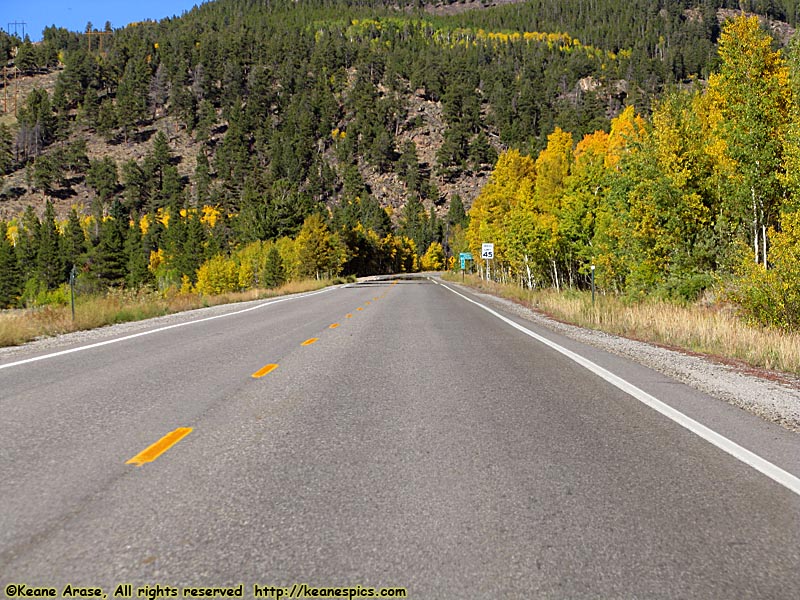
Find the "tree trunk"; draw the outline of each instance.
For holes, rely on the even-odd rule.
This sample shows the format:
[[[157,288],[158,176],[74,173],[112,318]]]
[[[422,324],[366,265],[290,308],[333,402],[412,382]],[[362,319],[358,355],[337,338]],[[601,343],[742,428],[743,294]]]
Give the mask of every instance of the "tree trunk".
[[[751,187],[751,191],[753,210],[753,217],[754,239],[754,259],[756,264],[760,263],[759,262],[759,247],[758,240],[759,236],[758,225],[758,218],[755,191],[754,187]]]
[[[527,275],[527,281],[528,287],[529,289],[533,289],[533,283],[531,270],[529,264],[528,256],[526,255],[524,256]]]
[[[560,291],[560,287],[557,268],[556,262],[554,259],[552,262],[553,267],[554,279],[554,280],[557,291]]]

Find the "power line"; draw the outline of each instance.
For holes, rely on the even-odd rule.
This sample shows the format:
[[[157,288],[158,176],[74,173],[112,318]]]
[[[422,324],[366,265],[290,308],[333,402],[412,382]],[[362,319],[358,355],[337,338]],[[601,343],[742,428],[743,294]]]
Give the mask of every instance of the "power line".
[[[24,39],[26,34],[25,33],[25,26],[28,24],[25,22],[14,21],[7,24],[7,33],[11,36],[11,26],[14,25],[14,35],[18,37],[18,26],[22,26],[22,39]]]

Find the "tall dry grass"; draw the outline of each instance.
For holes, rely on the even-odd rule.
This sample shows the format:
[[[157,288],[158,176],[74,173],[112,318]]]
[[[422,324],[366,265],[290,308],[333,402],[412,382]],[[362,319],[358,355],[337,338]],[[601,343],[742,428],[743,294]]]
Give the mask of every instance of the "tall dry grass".
[[[466,283],[471,286],[521,303],[560,320],[581,326],[640,340],[744,362],[751,366],[793,373],[800,373],[800,335],[767,328],[753,327],[744,322],[730,308],[697,304],[685,306],[655,299],[632,303],[618,297],[598,294],[593,307],[590,292],[571,291],[558,293],[554,290],[523,290],[517,286],[486,282],[474,276],[467,278]],[[460,282],[460,276],[446,275],[446,279]]]
[[[18,345],[36,339],[75,331],[91,329],[117,323],[140,320],[193,309],[230,303],[249,301],[317,290],[332,284],[331,280],[307,280],[290,282],[278,288],[270,289],[257,289],[214,296],[191,294],[119,291],[113,291],[103,296],[77,297],[74,321],[70,306],[48,306],[30,309],[4,311],[0,312],[0,346]]]

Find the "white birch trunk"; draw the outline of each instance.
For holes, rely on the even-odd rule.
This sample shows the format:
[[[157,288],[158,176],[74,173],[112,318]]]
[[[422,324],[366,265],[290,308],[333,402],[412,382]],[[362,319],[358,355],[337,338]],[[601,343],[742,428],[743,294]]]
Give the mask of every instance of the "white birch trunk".
[[[553,267],[554,279],[557,291],[560,291],[560,287],[557,268],[555,259],[552,262]]]
[[[759,262],[759,249],[758,238],[759,238],[757,210],[755,194],[755,189],[751,186],[751,191],[753,211],[754,244],[754,259],[756,264],[760,263]]]

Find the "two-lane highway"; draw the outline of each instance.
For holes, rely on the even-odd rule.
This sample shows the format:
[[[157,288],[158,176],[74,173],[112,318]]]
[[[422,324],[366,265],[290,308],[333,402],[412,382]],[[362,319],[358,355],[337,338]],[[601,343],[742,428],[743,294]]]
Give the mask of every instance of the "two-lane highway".
[[[409,598],[746,598],[795,598],[800,585],[800,496],[787,484],[766,475],[569,358],[438,283],[421,277],[364,282],[271,304],[230,307],[230,315],[25,363],[20,356],[0,363],[0,582],[34,586],[99,585],[110,595],[117,584],[232,586],[242,583],[249,598],[254,584],[332,586],[405,587]],[[752,439],[752,418],[643,368],[522,323],[524,327],[592,360],[662,401],[726,429],[723,434],[755,443],[750,449],[791,478],[800,474],[800,440],[795,434],[758,422],[758,439]],[[145,463],[125,464],[165,435],[182,428],[183,438],[166,441]]]

